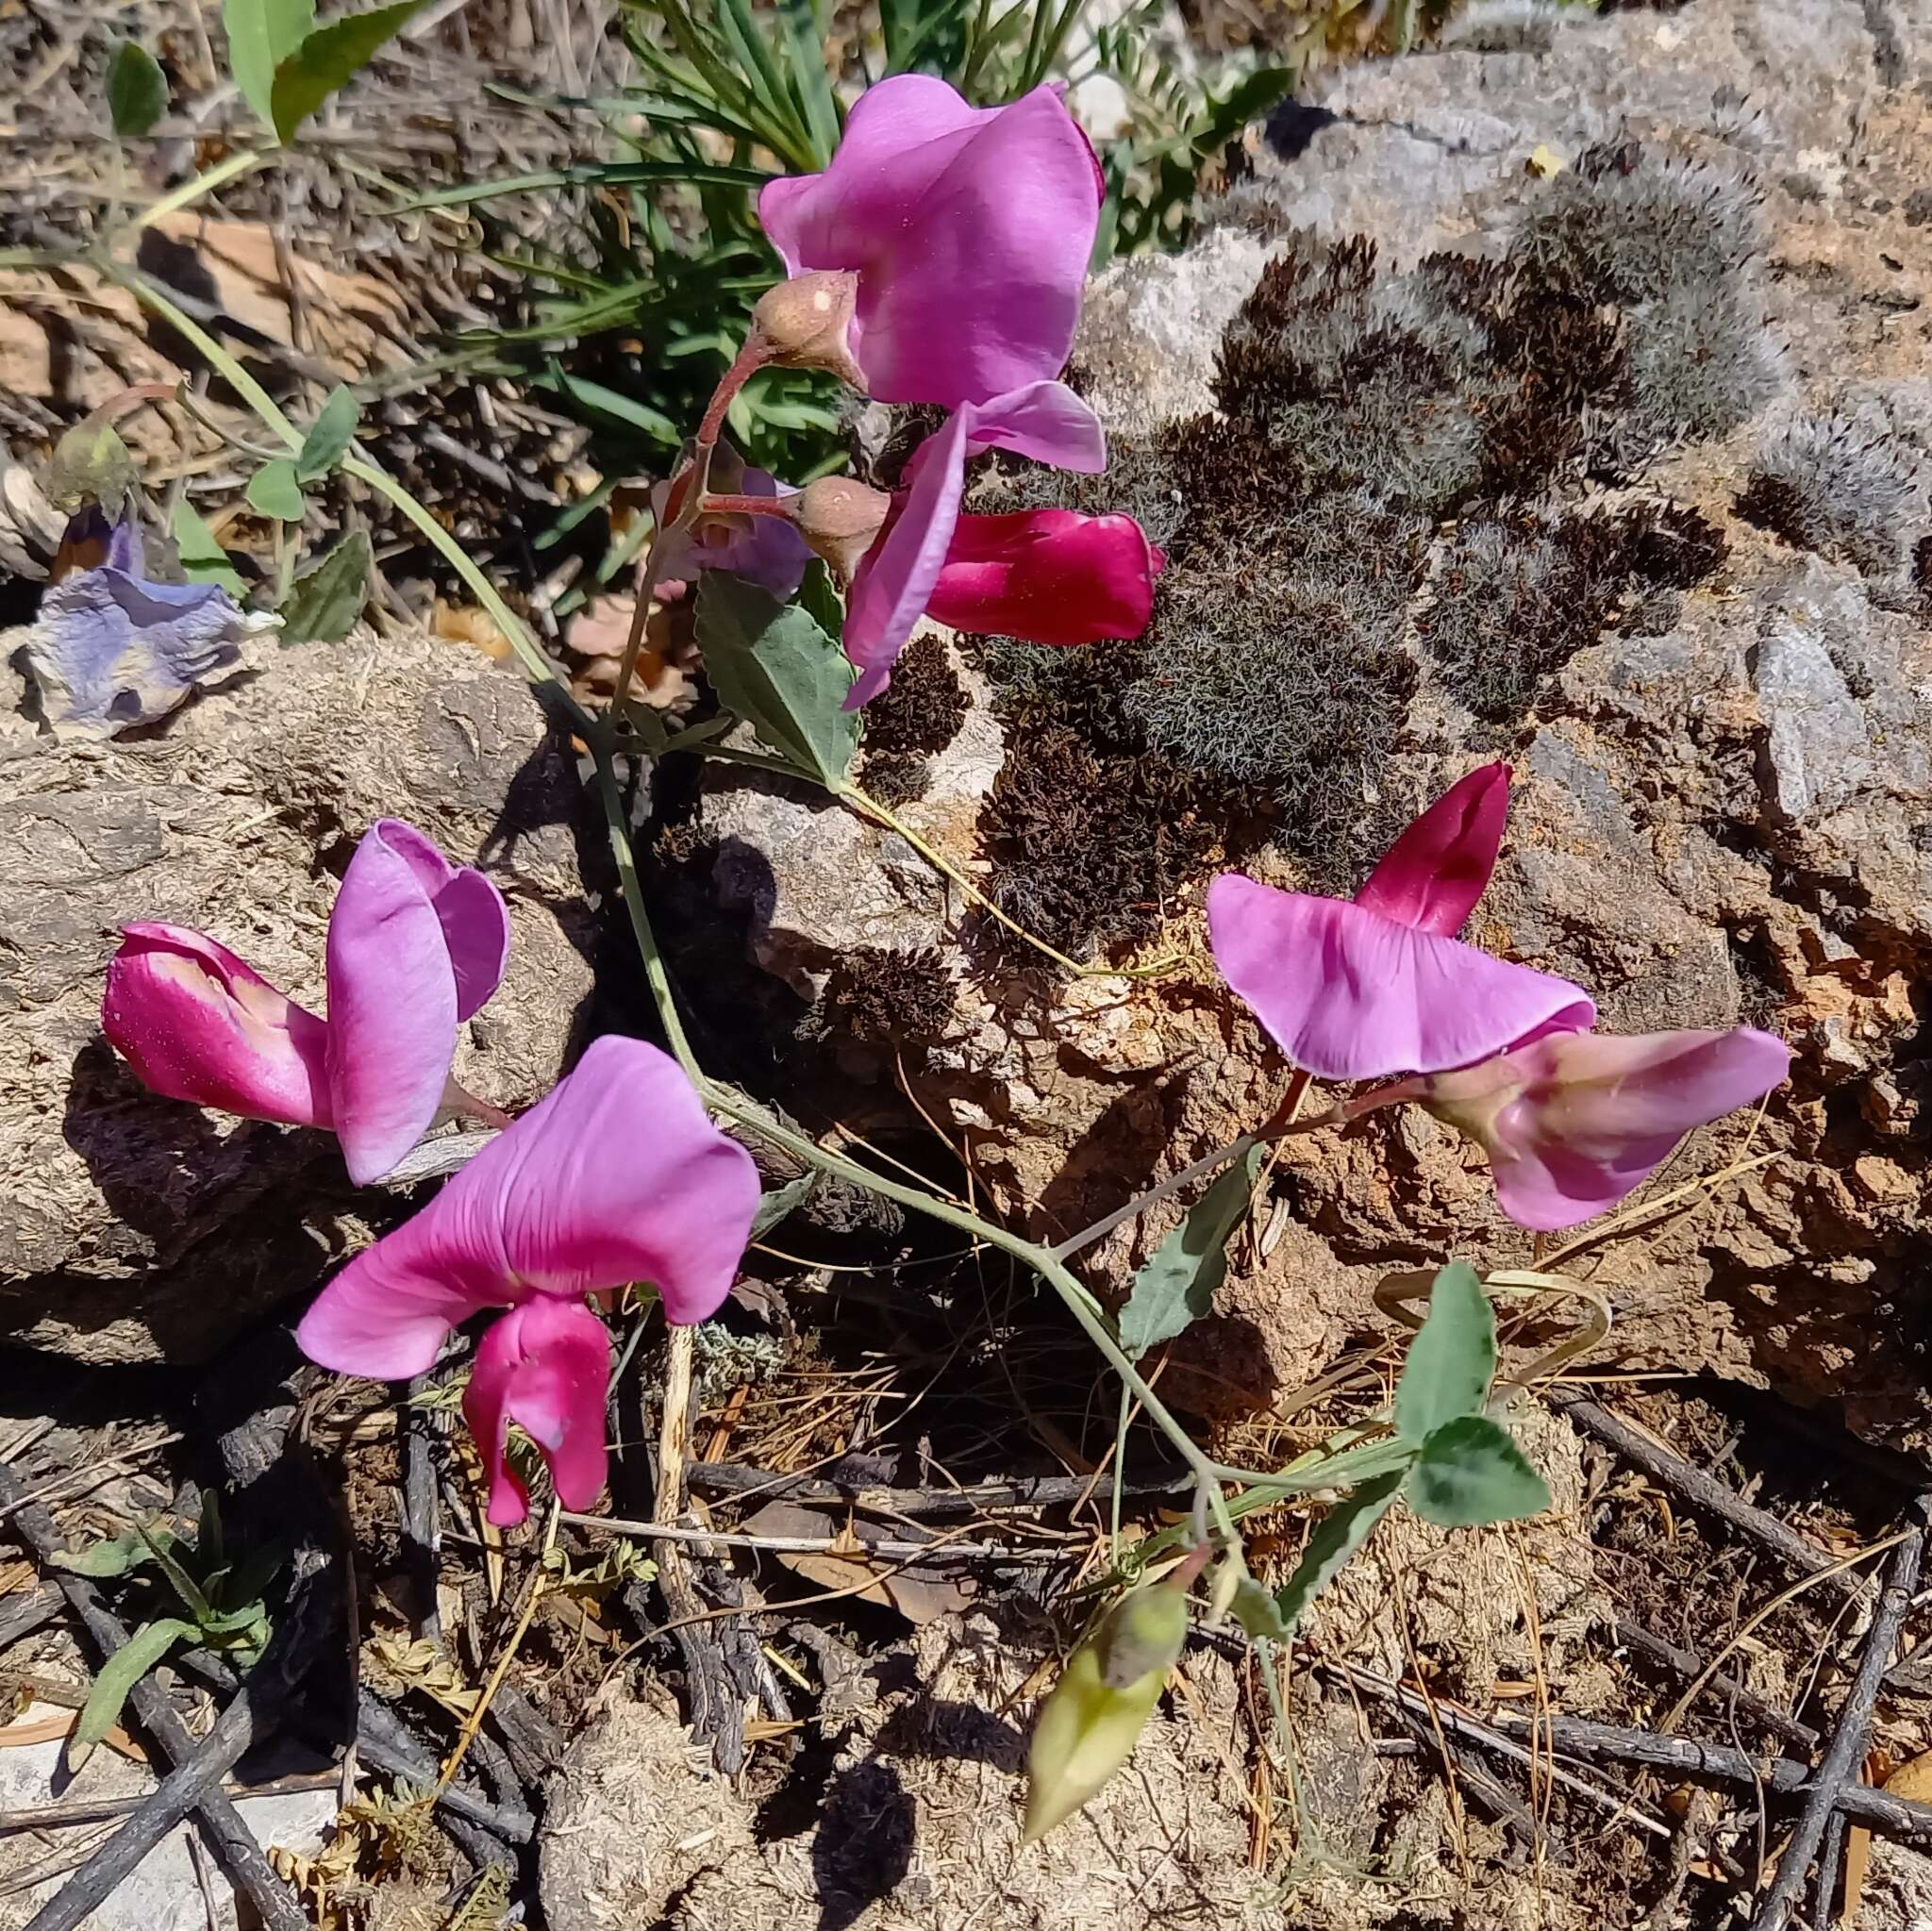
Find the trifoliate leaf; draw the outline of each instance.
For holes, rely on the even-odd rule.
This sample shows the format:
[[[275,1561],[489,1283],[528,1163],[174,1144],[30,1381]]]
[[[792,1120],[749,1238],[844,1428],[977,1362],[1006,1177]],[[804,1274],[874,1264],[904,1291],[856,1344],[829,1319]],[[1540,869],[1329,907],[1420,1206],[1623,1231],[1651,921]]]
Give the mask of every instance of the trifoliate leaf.
[[[363,609],[374,552],[368,533],[357,531],[341,539],[315,566],[296,578],[281,609],[283,643],[339,642],[348,635]]]
[[[246,501],[260,513],[284,523],[299,523],[304,513],[304,502],[293,461],[277,458],[264,464],[250,480],[244,492]]]
[[[274,127],[272,96],[277,66],[300,48],[314,23],[314,0],[224,0],[223,20],[228,42],[231,75],[244,98],[266,127]]]
[[[269,93],[271,123],[279,141],[288,141],[304,120],[365,67],[374,56],[420,8],[425,0],[398,0],[398,4],[342,16],[307,33],[297,47],[284,54],[275,65]]]
[[[144,136],[165,114],[169,99],[166,76],[153,55],[136,42],[122,42],[110,57],[107,77],[107,95],[113,129],[118,136]]]
[[[330,473],[345,454],[353,439],[360,410],[351,391],[340,384],[329,394],[314,421],[293,463],[297,480],[304,483],[315,481]]]
[[[696,636],[707,674],[721,701],[752,725],[759,739],[803,774],[836,791],[842,787],[859,741],[858,716],[841,707],[856,677],[853,668],[837,643],[803,608],[781,605],[760,587],[714,569],[704,574],[697,601]]]

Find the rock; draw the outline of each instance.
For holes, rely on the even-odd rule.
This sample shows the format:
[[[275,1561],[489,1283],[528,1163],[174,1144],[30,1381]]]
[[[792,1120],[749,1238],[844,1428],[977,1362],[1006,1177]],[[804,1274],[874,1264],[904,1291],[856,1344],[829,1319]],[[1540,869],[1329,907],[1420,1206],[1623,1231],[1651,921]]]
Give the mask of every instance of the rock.
[[[1024,660],[968,639],[955,647],[974,686],[967,730],[998,727],[1003,760],[941,750],[908,820],[1007,908],[1101,972],[1074,979],[1008,944],[882,833],[821,801],[763,806],[724,775],[709,805],[776,911],[752,953],[780,945],[791,992],[811,1002],[857,944],[930,953],[951,998],[948,1022],[897,1055],[920,1107],[966,1144],[975,1177],[1014,1223],[1058,1239],[1269,1115],[1283,1071],[1204,957],[1200,892],[1222,863],[1290,887],[1347,891],[1413,807],[1485,757],[1507,756],[1517,781],[1505,855],[1468,936],[1590,986],[1611,1030],[1768,1024],[1797,1049],[1795,1078],[1766,1108],[1692,1136],[1641,1199],[1687,1189],[1674,1210],[1539,1245],[1498,1216],[1481,1154],[1424,1118],[1385,1115],[1284,1145],[1215,1308],[1169,1364],[1163,1390],[1204,1409],[1268,1405],[1313,1379],[1381,1319],[1372,1296],[1385,1276],[1458,1254],[1495,1269],[1562,1253],[1612,1305],[1621,1359],[1768,1383],[1904,1446],[1932,1448],[1921,987],[1932,969],[1929,397],[1916,308],[1932,290],[1932,230],[1906,211],[1924,154],[1932,42],[1879,8],[1704,0],[1680,13],[1474,11],[1439,53],[1335,70],[1183,255],[1116,266],[1092,289],[1074,369],[1114,440],[1108,475],[982,477],[976,506],[1132,508],[1170,553],[1148,640]],[[894,1105],[896,1055],[811,1009],[800,1033],[826,1043],[838,1117]],[[1016,824],[1009,798],[1046,756],[1092,770],[1095,796]],[[1083,1256],[1089,1280],[1112,1298],[1180,1210],[1176,1202]],[[1083,889],[1142,900],[1124,936],[1079,924]],[[1374,329],[1417,350],[1350,365],[1347,343]],[[1103,971],[1166,958],[1179,968],[1143,978]],[[1174,833],[1156,849],[1137,811]]]
[[[591,978],[573,830],[581,789],[520,679],[426,635],[377,641],[365,633],[338,648],[288,651],[245,687],[203,698],[136,741],[61,743],[18,732],[0,740],[0,844],[9,855],[0,889],[0,1001],[9,1039],[0,1079],[0,1335],[91,1361],[203,1359],[286,1299],[300,1294],[405,1208],[396,1196],[349,1188],[331,1137],[208,1113],[146,1093],[99,1035],[101,979],[122,922],[149,918],[208,929],[294,997],[321,1009],[325,926],[340,874],[362,831],[379,815],[419,824],[455,858],[482,865],[506,891],[514,940],[504,987],[464,1030],[456,1074],[476,1094],[509,1108],[536,1100],[563,1070]]]

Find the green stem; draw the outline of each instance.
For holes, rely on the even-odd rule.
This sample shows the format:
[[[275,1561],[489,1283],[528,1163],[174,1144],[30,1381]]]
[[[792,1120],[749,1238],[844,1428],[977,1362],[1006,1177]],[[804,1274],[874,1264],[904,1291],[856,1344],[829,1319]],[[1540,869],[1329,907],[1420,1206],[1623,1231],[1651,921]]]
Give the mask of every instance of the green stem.
[[[150,225],[185,208],[218,188],[262,164],[267,157],[259,151],[249,150],[234,155],[169,191],[133,219],[129,226],[136,230]]]
[[[644,967],[647,983],[670,1046],[683,1071],[702,1095],[711,1092],[678,1015],[668,970],[651,924],[628,832],[624,802],[611,756],[601,736],[594,742],[598,780],[611,848],[633,932]]]

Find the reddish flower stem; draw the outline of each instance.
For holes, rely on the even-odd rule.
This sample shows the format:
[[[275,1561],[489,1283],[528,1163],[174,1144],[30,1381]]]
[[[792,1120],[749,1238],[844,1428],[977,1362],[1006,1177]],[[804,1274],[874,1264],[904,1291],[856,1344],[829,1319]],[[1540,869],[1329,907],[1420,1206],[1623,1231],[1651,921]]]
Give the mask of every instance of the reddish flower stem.
[[[696,449],[702,453],[714,446],[722,431],[728,408],[750,376],[766,363],[770,348],[755,329],[716,388],[694,440]]]
[[[707,494],[701,503],[695,521],[709,516],[730,514],[785,516],[787,512],[782,499],[743,495]]]

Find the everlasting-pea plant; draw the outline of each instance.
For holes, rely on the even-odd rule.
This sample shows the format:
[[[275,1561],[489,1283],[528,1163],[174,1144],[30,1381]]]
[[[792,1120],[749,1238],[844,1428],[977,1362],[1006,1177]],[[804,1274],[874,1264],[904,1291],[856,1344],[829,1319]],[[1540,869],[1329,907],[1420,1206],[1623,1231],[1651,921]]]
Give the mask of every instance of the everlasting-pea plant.
[[[166,1096],[248,1117],[335,1130],[352,1179],[368,1183],[390,1171],[445,1110],[494,1116],[450,1079],[458,1028],[487,1002],[501,981],[509,941],[508,912],[496,887],[479,871],[451,864],[425,834],[399,820],[383,820],[366,833],[350,863],[330,919],[326,945],[327,1020],[320,1019],[288,998],[232,952],[206,935],[160,923],[130,923],[108,971],[102,1005],[102,1029],[146,1086]]]
[[[1258,1645],[1276,1644],[1397,1499],[1445,1529],[1515,1518],[1547,1507],[1547,1492],[1505,1427],[1494,1321],[1482,1281],[1460,1262],[1441,1269],[1390,1406],[1339,1441],[1271,1472],[1221,1465],[1166,1407],[1138,1364],[1212,1304],[1269,1136],[1345,1127],[1370,1110],[1413,1101],[1487,1148],[1504,1213],[1537,1230],[1571,1225],[1624,1198],[1690,1128],[1766,1093],[1787,1072],[1783,1045],[1751,1029],[1620,1040],[1593,1034],[1594,1002],[1569,981],[1491,956],[1459,937],[1497,859],[1509,776],[1500,764],[1472,772],[1407,830],[1351,901],[1282,891],[1229,873],[1208,894],[1213,958],[1298,1072],[1283,1114],[1053,1248],[825,1148],[704,1073],[687,1037],[637,874],[618,761],[685,749],[804,779],[926,846],[849,780],[863,717],[921,613],[1066,645],[1139,633],[1162,559],[1129,518],[1045,510],[985,519],[962,513],[967,458],[989,448],[1078,471],[1105,464],[1099,424],[1061,383],[1100,195],[1091,152],[1056,92],[1041,88],[1002,109],[973,109],[938,80],[902,75],[861,98],[829,168],[765,191],[763,217],[793,276],[770,294],[663,493],[610,713],[591,715],[457,543],[343,437],[341,467],[398,503],[474,589],[594,756],[612,854],[671,1057],[635,1040],[600,1039],[549,1096],[483,1146],[419,1213],[349,1263],[304,1316],[298,1336],[312,1359],[342,1372],[399,1379],[429,1369],[453,1327],[491,1309],[463,1395],[499,1523],[522,1520],[529,1499],[505,1451],[512,1422],[536,1441],[560,1501],[585,1507],[603,1484],[609,1338],[598,1307],[638,1283],[655,1287],[671,1325],[667,1443],[691,1331],[726,1295],[760,1204],[753,1159],[714,1120],[1007,1253],[1044,1280],[1194,1478],[1195,1520],[1117,1556],[1120,1580],[1162,1573],[1099,1618],[1043,1714],[1033,1756],[1029,1835],[1070,1816],[1126,1756],[1186,1640],[1191,1583],[1212,1565],[1208,1616],[1231,1611]],[[164,924],[128,926],[102,1004],[107,1034],[156,1091],[227,1110],[335,1129],[358,1180],[385,1174],[459,1096],[448,1083],[457,1030],[502,977],[508,924],[496,890],[405,824],[384,820],[358,848],[330,923],[326,1020],[303,1011],[215,941]],[[719,433],[736,390],[767,364],[824,369],[881,398],[950,409],[891,498],[841,480],[799,491],[734,466]],[[673,735],[628,696],[652,593],[696,579],[694,639],[724,715]],[[1109,1314],[1066,1263],[1086,1243],[1194,1180],[1219,1173]],[[1249,1573],[1238,1523],[1246,1512],[1317,1490],[1335,1497],[1290,1576],[1271,1590]],[[211,337],[160,293],[135,290],[246,397],[296,459],[308,441]],[[1296,1118],[1310,1080],[1396,1082]],[[838,612],[807,547],[830,561],[850,601]]]

